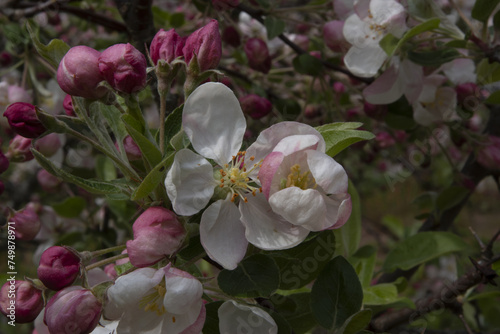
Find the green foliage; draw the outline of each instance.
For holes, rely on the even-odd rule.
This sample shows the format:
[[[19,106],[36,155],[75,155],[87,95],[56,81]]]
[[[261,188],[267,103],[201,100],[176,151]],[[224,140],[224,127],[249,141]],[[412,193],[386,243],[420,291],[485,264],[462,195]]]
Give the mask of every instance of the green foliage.
[[[323,73],[323,65],[320,60],[315,57],[308,54],[301,54],[293,59],[292,63],[295,70],[299,73],[313,76],[317,76]]]
[[[78,217],[85,208],[86,208],[87,204],[86,200],[84,198],[77,196],[73,196],[75,197],[70,197],[58,203],[53,204],[52,207],[59,216],[67,218],[73,218]]]
[[[329,156],[334,157],[343,150],[351,145],[360,141],[373,139],[375,136],[370,132],[362,130],[355,130],[363,124],[356,122],[344,122],[340,123],[331,123],[316,128],[324,138],[326,145],[326,152]]]
[[[341,256],[338,256],[330,261],[320,274],[314,284],[311,293],[311,309],[318,323],[322,326],[328,329],[338,328],[342,326],[348,318],[359,311],[362,305],[363,293],[358,277],[350,263]]]
[[[439,66],[443,64],[463,56],[454,48],[448,47],[443,47],[434,51],[420,52],[408,51],[408,58],[415,63],[424,66]]]
[[[383,265],[383,271],[390,272],[398,268],[407,270],[448,253],[462,251],[468,246],[461,238],[454,234],[449,232],[421,232],[413,236],[398,243],[389,253]]]
[[[269,39],[270,40],[278,36],[284,32],[285,26],[285,22],[282,20],[272,16],[267,16],[264,20],[264,26],[266,27],[268,40]]]
[[[355,334],[367,327],[371,319],[372,315],[372,311],[368,309],[369,310],[362,310],[354,314],[347,319],[344,323],[341,328],[340,327],[337,332],[336,330],[336,334]]]
[[[275,302],[274,305],[275,309],[282,315],[293,329],[296,334],[304,334],[316,325],[316,320],[311,310],[311,293],[297,293],[286,297],[286,301],[291,301],[294,307],[290,307],[284,302],[283,297],[277,299],[282,302]]]
[[[343,251],[344,256],[348,258],[358,249],[361,238],[361,233],[362,229],[361,222],[361,204],[359,195],[357,190],[351,180],[349,180],[348,191],[351,197],[352,207],[351,215],[345,225],[340,228],[335,230],[335,235],[340,247]]]
[[[206,309],[206,318],[203,329],[203,333],[210,333],[219,334],[219,322],[218,311],[219,307],[223,304],[223,301],[217,301],[213,302],[210,302],[205,305]]]
[[[244,259],[239,263],[237,268],[233,270],[222,270],[218,276],[218,284],[222,291],[232,296],[245,297],[269,297],[272,293],[278,289],[280,281],[280,271],[273,258],[269,256],[261,254],[255,254]]]
[[[40,42],[36,34],[28,23],[27,28],[30,36],[38,53],[56,69],[57,69],[61,60],[71,47],[63,41],[58,39],[53,39],[47,46]]]
[[[482,22],[486,22],[493,12],[494,10],[500,2],[500,0],[476,0],[476,1],[472,10],[471,17]]]
[[[175,155],[176,154],[172,153],[164,159],[152,169],[148,175],[143,179],[140,185],[136,188],[131,197],[135,201],[145,198],[159,186],[162,186],[165,178],[166,173],[168,169],[172,164],[174,160]]]

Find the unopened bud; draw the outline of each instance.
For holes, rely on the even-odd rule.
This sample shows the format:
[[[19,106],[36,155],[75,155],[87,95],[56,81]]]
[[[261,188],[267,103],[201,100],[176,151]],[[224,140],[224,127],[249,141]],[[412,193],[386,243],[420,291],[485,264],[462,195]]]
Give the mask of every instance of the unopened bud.
[[[150,56],[154,64],[156,65],[160,59],[170,64],[174,60],[179,57],[183,56],[182,50],[185,43],[185,39],[179,36],[175,30],[173,29],[166,31],[164,29],[160,29],[156,34],[153,39],[150,45]]]
[[[43,308],[44,303],[42,296],[42,291],[36,288],[29,281],[13,280],[11,276],[2,287],[0,291],[0,312],[5,315],[8,319],[12,320],[16,323],[28,323],[35,320]]]
[[[37,180],[40,185],[44,191],[51,193],[55,192],[58,189],[62,182],[62,179],[59,178],[51,174],[47,171],[43,169],[42,169],[38,171],[37,176]]]
[[[259,96],[255,94],[251,94],[240,98],[241,107],[244,113],[255,119],[259,119],[269,114],[272,110],[272,105],[270,101],[265,98]]]
[[[198,67],[201,72],[211,69],[215,69],[218,65],[220,61],[222,53],[221,38],[218,27],[218,20],[211,20],[208,24],[192,33],[187,39],[183,48],[183,52],[186,63],[188,67],[195,54],[198,63]]]
[[[345,51],[349,48],[349,44],[345,38],[343,33],[344,21],[338,21],[334,20],[326,23],[323,28],[323,35],[324,41],[328,48],[335,52],[341,52]]]
[[[238,47],[241,43],[241,41],[239,33],[235,27],[233,26],[228,26],[223,30],[222,37],[222,41],[223,41],[227,44],[234,47]]]
[[[58,134],[54,133],[45,136],[41,138],[36,141],[35,146],[36,150],[43,154],[44,156],[49,157],[53,156],[59,149],[61,146],[61,142]]]
[[[83,97],[89,99],[98,99],[104,97],[107,92],[107,88],[98,85],[105,79],[101,74],[99,68],[99,61],[100,52],[87,46],[75,46],[69,50],[60,62],[57,73],[57,80],[62,90],[70,95]]]
[[[33,240],[40,230],[41,224],[38,214],[38,204],[32,203],[28,203],[24,208],[11,214],[7,221],[14,222],[15,232],[16,239],[25,240]]]
[[[487,143],[477,150],[477,161],[483,166],[491,170],[500,170],[500,137],[493,136],[489,135]]]
[[[134,161],[142,159],[142,153],[139,147],[130,135],[127,135],[123,140],[123,144],[126,155],[129,161]],[[114,145],[119,149],[118,143]]]
[[[459,104],[463,104],[467,107],[471,105],[478,105],[479,91],[478,87],[475,83],[469,82],[468,83],[464,83],[456,86],[455,89],[457,96],[457,101]],[[470,101],[474,99],[476,101]]]
[[[76,115],[74,111],[74,109],[71,95],[67,94],[64,99],[63,102],[63,107],[66,115],[69,116],[75,117]]]
[[[387,148],[395,145],[395,140],[389,133],[385,132],[381,132],[377,134],[375,139],[377,143],[380,148]]]
[[[95,297],[91,291],[78,286],[71,286],[59,291],[49,300],[45,309],[44,317],[44,321],[48,328],[50,333],[72,333],[87,334],[92,332],[98,324],[102,310],[102,303]]]
[[[367,102],[365,102],[364,105],[364,111],[367,116],[376,120],[383,120],[385,116],[387,113],[387,106],[385,105],[374,105]]]
[[[166,256],[172,254],[177,251],[185,237],[186,231],[174,213],[166,208],[160,207],[150,207],[137,218],[133,225],[134,239],[127,242],[127,250],[130,261],[135,267],[146,267],[156,263]]]
[[[46,131],[46,129],[36,116],[35,106],[31,104],[23,102],[17,102],[8,106],[4,113],[4,117],[6,117],[11,128],[14,132],[26,138],[35,138],[39,136]]]
[[[28,138],[18,135],[16,135],[10,142],[8,147],[7,156],[11,162],[24,162],[32,160],[34,157],[30,149],[32,141],[32,139]]]
[[[258,38],[250,38],[246,43],[244,49],[246,55],[249,63],[249,67],[257,71],[267,74],[271,67],[271,59],[267,45],[264,41]]]
[[[131,44],[116,44],[111,46],[101,53],[99,57],[99,69],[104,78],[111,86],[115,90],[123,93],[130,94],[137,93],[146,87],[146,70],[147,64],[145,56]]]
[[[4,172],[8,169],[10,163],[7,157],[0,151],[0,174]]]
[[[57,291],[72,284],[78,276],[80,272],[80,266],[81,260],[79,256],[72,251],[64,247],[56,246],[52,246],[43,252],[41,256],[39,265],[37,272],[39,278],[45,286],[52,290]]]

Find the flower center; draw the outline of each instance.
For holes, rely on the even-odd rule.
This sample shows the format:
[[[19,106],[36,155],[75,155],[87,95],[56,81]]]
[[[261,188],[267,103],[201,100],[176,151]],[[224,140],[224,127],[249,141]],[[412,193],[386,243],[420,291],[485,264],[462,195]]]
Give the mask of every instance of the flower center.
[[[231,200],[233,203],[239,195],[246,203],[247,199],[246,195],[250,193],[255,196],[257,191],[262,192],[262,188],[253,186],[253,182],[248,175],[261,165],[261,161],[258,163],[253,163],[250,169],[247,169],[245,158],[246,151],[240,151],[237,155],[233,157],[230,163],[226,164],[219,170],[220,174],[220,183],[219,187],[228,190],[232,193]],[[253,156],[249,158],[251,163],[255,159]]]
[[[166,289],[163,282],[158,285],[154,287],[154,292],[143,297],[139,303],[140,307],[143,307],[145,311],[149,311],[154,312],[159,316],[163,315],[166,311],[163,302],[163,298],[166,293]]]
[[[312,188],[316,188],[317,186],[316,182],[310,171],[306,171],[301,174],[301,170],[300,165],[296,164],[290,168],[290,173],[286,179],[281,180],[280,188],[282,189],[292,187],[297,187],[303,190]]]

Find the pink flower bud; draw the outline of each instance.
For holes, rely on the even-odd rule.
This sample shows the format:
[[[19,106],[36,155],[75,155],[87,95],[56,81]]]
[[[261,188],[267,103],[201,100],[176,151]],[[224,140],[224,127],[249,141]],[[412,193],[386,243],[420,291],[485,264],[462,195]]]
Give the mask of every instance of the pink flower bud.
[[[8,100],[11,102],[19,102],[32,103],[33,99],[31,95],[22,87],[15,85],[13,85],[8,87]]]
[[[6,51],[2,51],[1,53],[0,51],[0,66],[5,67],[9,66],[12,62],[12,55]]]
[[[139,147],[130,135],[128,135],[123,139],[123,144],[127,157],[129,161],[134,161],[142,159],[142,153]],[[117,143],[116,142],[115,146],[119,151],[119,147]]]
[[[42,169],[38,171],[37,176],[37,180],[43,190],[49,193],[53,193],[54,192],[58,189],[62,182],[62,179],[59,178],[51,174],[47,171],[43,169]]]
[[[267,74],[271,67],[271,59],[267,45],[264,41],[258,38],[249,38],[245,45],[244,50],[246,55],[249,63],[249,67],[257,71]]]
[[[265,98],[259,96],[255,94],[251,94],[240,98],[241,107],[244,113],[255,119],[259,119],[269,114],[272,110],[272,105],[270,101]]]
[[[367,116],[376,120],[383,120],[387,112],[387,106],[385,105],[374,105],[367,102],[365,102],[364,105],[364,111]]]
[[[349,44],[346,40],[343,34],[343,30],[344,22],[342,21],[338,21],[334,20],[326,23],[323,28],[323,36],[325,43],[332,51],[337,52],[343,52],[349,48]]]
[[[238,6],[239,2],[239,0],[212,0],[212,4],[215,10],[228,10],[237,6]]]
[[[11,128],[14,132],[24,137],[29,138],[35,138],[39,136],[47,130],[38,119],[36,115],[35,106],[28,103],[22,102],[17,102],[8,106],[4,113],[4,117],[6,117]]]
[[[457,94],[457,102],[460,104],[472,105],[476,105],[480,102],[478,102],[479,92],[478,86],[475,83],[470,82],[466,83],[460,84],[455,87],[455,90]],[[470,101],[474,99],[476,101]]]
[[[8,279],[6,283],[2,287],[0,291],[0,312],[5,315],[8,319],[12,320],[16,323],[28,323],[35,320],[43,308],[44,304],[42,296],[42,291],[36,288],[29,281],[15,280]]]
[[[15,162],[24,162],[32,160],[34,157],[30,149],[31,147],[32,139],[26,138],[17,134],[10,142],[9,145],[7,155],[10,161]]]
[[[8,169],[10,163],[7,157],[0,151],[0,174],[4,172]]]
[[[155,66],[161,58],[163,60],[167,63],[171,64],[170,63],[177,58],[183,56],[182,50],[185,44],[185,38],[180,37],[175,30],[176,29],[171,29],[167,31],[160,29],[156,34],[153,39],[150,46],[150,56]]]
[[[310,40],[309,42],[309,37],[305,35],[303,35],[297,34],[299,35],[294,35],[292,41],[298,46],[302,49],[307,51],[309,48]]]
[[[76,115],[74,111],[73,102],[72,104],[72,99],[71,95],[67,94],[64,99],[63,102],[63,107],[67,116],[71,116],[75,117]]]
[[[483,166],[491,170],[496,170],[500,169],[500,137],[493,136],[489,135],[488,138],[488,142],[483,146],[477,150],[477,161]]]
[[[333,89],[337,94],[341,94],[345,93],[346,89],[344,84],[338,81],[335,81],[333,85]]]
[[[377,143],[380,148],[387,148],[395,145],[395,140],[389,133],[385,132],[381,132],[377,134],[375,139]]]
[[[76,279],[80,272],[80,266],[81,260],[79,256],[72,251],[64,247],[56,246],[51,246],[42,253],[37,271],[39,279],[41,280],[44,285],[50,289],[57,291],[72,284]]]
[[[109,278],[114,279],[118,277],[117,273],[115,269],[115,264],[111,264],[113,263],[109,264],[104,267],[104,271]]]
[[[102,309],[102,303],[95,297],[91,291],[78,286],[70,286],[56,293],[49,301],[45,309],[44,317],[44,321],[48,328],[50,333],[72,333],[87,334],[92,332],[98,324]]]
[[[99,85],[104,79],[99,70],[99,64],[98,60],[101,53],[96,50],[86,46],[75,46],[69,50],[60,62],[57,73],[57,80],[62,90],[68,94],[83,97],[89,99],[98,99],[104,97],[108,89]]]
[[[41,224],[38,214],[38,204],[30,202],[22,209],[13,213],[8,219],[9,222],[13,222],[16,223],[11,225],[15,227],[15,233],[16,239],[25,240],[33,240],[40,230]]]
[[[202,72],[207,70],[216,68],[220,61],[222,53],[221,38],[218,27],[218,20],[211,20],[208,24],[192,33],[186,40],[185,46],[183,48],[183,52],[186,63],[189,65],[194,54],[196,54],[199,70]]]
[[[314,57],[320,60],[321,60],[322,56],[321,57],[321,52],[316,50],[314,51],[310,51],[309,54]]]
[[[241,41],[239,33],[234,26],[228,26],[223,30],[222,37],[222,41],[223,41],[227,44],[234,47],[238,47],[241,43]]]
[[[111,46],[101,53],[99,60],[99,70],[107,82],[117,91],[128,94],[137,93],[146,87],[146,70],[147,64],[145,56],[131,44],[116,44]]]
[[[181,245],[186,233],[184,228],[174,213],[166,208],[160,207],[150,207],[139,216],[133,225],[134,240],[127,241],[127,249],[130,261],[135,267],[147,267],[159,261],[166,256],[174,253]]]
[[[316,117],[320,115],[320,107],[317,105],[307,105],[304,110],[304,116],[309,119],[315,118]]]
[[[45,136],[41,138],[36,141],[35,146],[36,150],[38,151],[47,157],[51,157],[52,156],[58,151],[61,146],[61,142],[59,138],[59,135],[55,133],[51,133],[51,134]]]

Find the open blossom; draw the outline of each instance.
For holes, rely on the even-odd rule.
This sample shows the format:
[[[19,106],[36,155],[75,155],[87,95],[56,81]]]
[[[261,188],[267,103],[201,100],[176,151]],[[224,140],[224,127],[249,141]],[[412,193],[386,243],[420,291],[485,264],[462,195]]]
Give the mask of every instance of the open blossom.
[[[343,32],[346,39],[352,46],[344,57],[344,62],[347,68],[354,74],[361,77],[371,77],[375,75],[387,58],[387,54],[379,45],[380,40],[388,34],[392,34],[396,37],[400,38],[407,29],[405,21],[405,9],[400,3],[394,0],[370,0],[369,5],[367,1],[360,1],[355,4],[354,9],[355,13],[347,18],[344,25]]]
[[[232,300],[228,300],[221,305],[218,310],[219,322],[219,329],[221,334],[244,333],[274,334],[278,334],[278,326],[272,317],[266,312],[258,307],[239,304]]]
[[[175,334],[200,333],[206,317],[206,311],[202,301],[203,287],[198,280],[186,272],[167,265],[167,266],[158,270],[151,268],[140,268],[129,274],[119,277],[107,292],[109,302],[106,306],[104,314],[107,319],[118,319],[117,333],[127,334],[144,333],[164,333]]]

